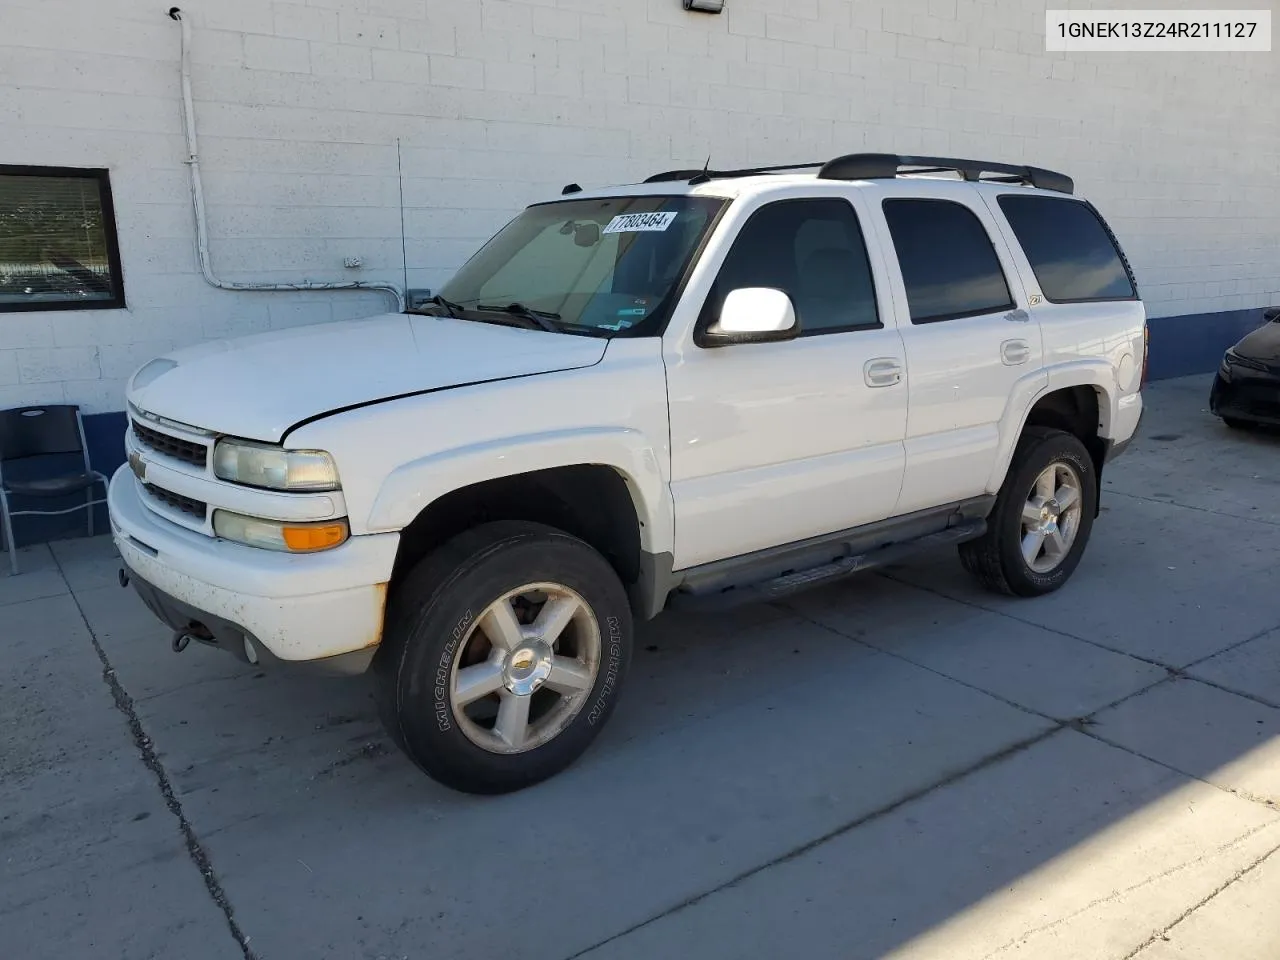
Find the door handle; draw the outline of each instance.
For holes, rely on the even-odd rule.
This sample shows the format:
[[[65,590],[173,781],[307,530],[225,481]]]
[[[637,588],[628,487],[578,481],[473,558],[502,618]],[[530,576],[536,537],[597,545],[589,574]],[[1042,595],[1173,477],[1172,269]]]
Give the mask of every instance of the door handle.
[[[1013,322],[1024,323],[1030,321],[1030,314],[1025,310],[1018,308],[1006,314],[1004,318],[1008,321]]]
[[[1031,348],[1025,340],[1008,340],[1001,343],[1001,357],[1004,364],[1010,366],[1019,365],[1027,362],[1031,355]]]
[[[895,385],[901,382],[902,376],[902,366],[899,360],[892,358],[877,358],[868,361],[864,366],[864,381],[868,387],[883,387]]]

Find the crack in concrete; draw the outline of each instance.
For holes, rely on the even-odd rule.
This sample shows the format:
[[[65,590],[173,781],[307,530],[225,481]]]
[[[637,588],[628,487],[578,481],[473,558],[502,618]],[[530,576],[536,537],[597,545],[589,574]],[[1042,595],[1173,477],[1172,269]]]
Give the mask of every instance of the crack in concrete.
[[[1109,746],[1221,791],[1274,810],[1278,807],[1273,801],[1242,790],[1227,787],[1108,739],[1090,729],[1098,715],[1172,681],[1181,680],[1217,685],[1185,674],[1185,668],[1172,667],[1119,651],[1113,652],[1150,665],[1159,666],[1168,671],[1165,676],[1076,718],[1060,719],[1011,700],[1001,695],[890,650],[872,645],[861,638],[814,619],[794,608],[780,603],[775,605],[812,625],[871,650],[887,655],[949,681],[973,690],[1023,712],[1069,728]],[[1194,662],[1199,663],[1272,632],[1275,628],[1268,628],[1255,635]],[[1223,688],[1225,692],[1272,706],[1254,697]],[[1049,630],[1064,637],[1081,640],[1063,632]],[[928,592],[927,588],[917,587]]]
[[[1013,948],[1020,948],[1034,935],[1060,926],[1099,906],[1116,900],[1159,881],[1175,875],[1191,867],[1195,867],[1240,845],[1262,831],[1276,827],[1276,822],[1272,821],[1254,827],[1243,834],[1217,847],[1190,860],[1178,864],[1129,886],[1093,900],[1074,911],[1030,929],[986,954],[987,958],[995,957]],[[1262,855],[1264,859],[1275,852],[1279,846]],[[1129,953],[1125,960],[1134,955]]]
[[[950,602],[955,602],[975,610],[992,614],[1020,624],[1038,629],[1066,638],[1089,644],[1100,649],[1168,670],[1174,671],[1180,669],[1168,663],[1120,649],[1090,638],[1076,635],[1064,630],[1022,618],[1006,611],[985,606],[975,601],[947,594],[931,587],[905,580],[895,576],[887,571],[880,571],[877,575],[905,587],[920,590]]]
[[[1256,869],[1272,856],[1280,851],[1280,844],[1266,852],[1252,863],[1247,864],[1227,879],[1203,898],[1192,905],[1167,925],[1154,934],[1132,951],[1119,960],[1133,960],[1158,939],[1168,939],[1169,932],[1213,900],[1229,887]]]
[[[1271,526],[1280,526],[1280,522],[1270,520],[1259,517],[1247,517],[1193,505],[1170,499],[1155,498],[1137,495],[1114,489],[1106,489],[1105,493],[1110,496],[1119,496],[1144,502],[1161,504],[1203,513],[1213,516],[1237,520],[1246,523],[1258,523]]]
[[[1056,722],[1052,726],[1032,736],[1018,741],[932,783],[908,793],[827,832],[783,854],[743,871],[722,883],[688,898],[644,920],[569,955],[563,960],[577,960],[606,945],[629,935],[660,920],[694,906],[717,893],[735,887],[756,875],[774,867],[791,861],[859,827],[877,820],[906,805],[1041,743],[1064,728],[1066,723]]]
[[[135,745],[139,751],[142,761],[155,778],[166,807],[177,820],[189,857],[200,873],[208,893],[225,918],[230,932],[245,960],[259,960],[249,945],[249,940],[234,917],[234,911],[214,870],[207,852],[196,835],[171,784],[167,772],[158,757],[151,739],[147,734],[136,711],[134,701],[121,682],[80,603],[74,591],[69,591],[88,633],[93,647],[103,667],[102,677],[109,689],[116,708],[125,718]],[[61,576],[65,579],[60,560],[54,555],[54,561]]]

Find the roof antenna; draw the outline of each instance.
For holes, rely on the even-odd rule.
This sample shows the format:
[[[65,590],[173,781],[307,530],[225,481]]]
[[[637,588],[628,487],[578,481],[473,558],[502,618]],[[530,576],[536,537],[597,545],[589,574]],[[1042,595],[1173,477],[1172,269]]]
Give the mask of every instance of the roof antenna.
[[[689,181],[689,185],[697,185],[709,182],[712,178],[709,169],[711,155],[709,154],[703,169],[702,173],[696,176]]]

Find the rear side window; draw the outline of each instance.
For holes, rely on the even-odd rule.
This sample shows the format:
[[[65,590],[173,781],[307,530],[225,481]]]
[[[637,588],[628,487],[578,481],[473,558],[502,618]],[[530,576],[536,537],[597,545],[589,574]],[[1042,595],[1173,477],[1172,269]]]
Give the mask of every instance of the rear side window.
[[[926,199],[890,199],[884,201],[883,208],[903,276],[912,322],[918,324],[957,319],[1012,309],[1014,305],[1007,282],[989,235],[976,215],[964,205],[950,201]]]
[[[1119,250],[1096,212],[1085,203],[1045,197],[1001,195],[998,202],[1029,261],[1044,297],[1051,302],[1062,303],[1135,299],[1135,289]]]
[[[717,317],[727,294],[741,287],[770,287],[780,289],[792,298],[803,335],[880,327],[869,260],[857,217],[849,202],[836,198],[779,201],[760,208],[744,225],[725,260],[706,305],[706,317]]]

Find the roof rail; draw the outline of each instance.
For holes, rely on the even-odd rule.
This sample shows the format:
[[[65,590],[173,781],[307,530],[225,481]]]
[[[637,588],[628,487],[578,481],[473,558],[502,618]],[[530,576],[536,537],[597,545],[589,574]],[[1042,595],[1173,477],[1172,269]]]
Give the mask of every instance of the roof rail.
[[[674,170],[656,174],[644,180],[646,184],[683,181],[693,184],[705,183],[715,179],[729,179],[769,173],[816,169],[818,178],[842,180],[891,179],[902,173],[911,174],[951,172],[958,173],[967,181],[1022,183],[1038,188],[1069,194],[1074,193],[1074,182],[1070,176],[1038,167],[966,159],[865,153],[841,156],[824,163],[806,163],[759,167],[735,170]]]
[[[919,173],[957,172],[967,181],[981,181],[984,173],[1001,175],[985,179],[996,182],[1025,183],[1037,188],[1070,194],[1074,192],[1074,181],[1067,175],[1037,167],[976,160],[921,156],[908,156],[866,153],[848,155],[832,159],[819,170],[819,178],[845,180],[888,179],[897,177],[900,172]]]

